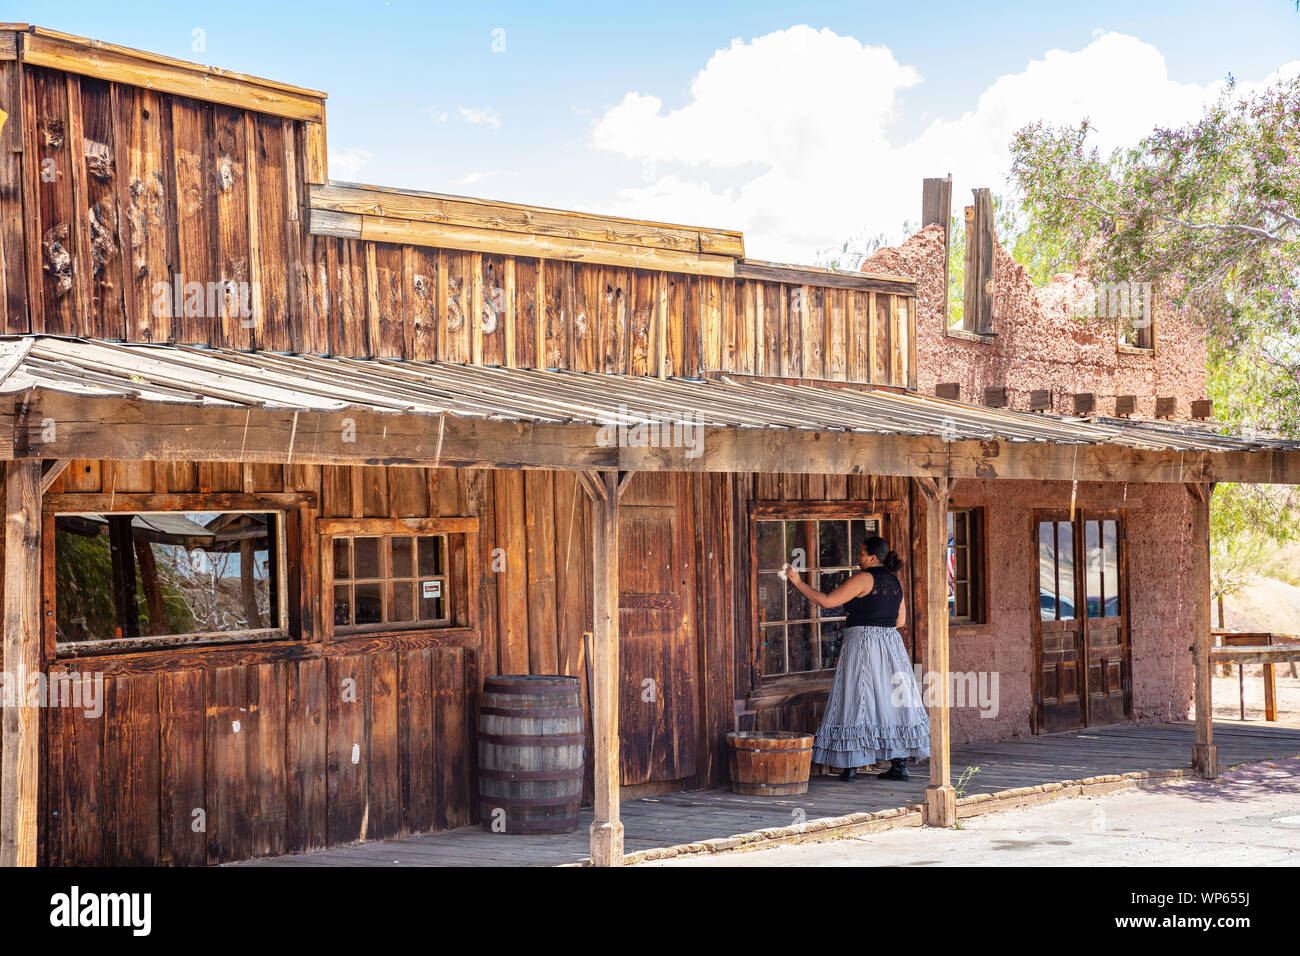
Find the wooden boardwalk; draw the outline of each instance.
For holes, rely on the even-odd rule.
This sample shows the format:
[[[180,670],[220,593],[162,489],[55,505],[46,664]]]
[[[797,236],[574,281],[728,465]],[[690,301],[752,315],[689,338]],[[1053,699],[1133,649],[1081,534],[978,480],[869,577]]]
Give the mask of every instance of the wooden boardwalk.
[[[742,796],[724,790],[676,792],[628,800],[622,807],[627,852],[701,841],[863,811],[878,811],[921,803],[926,782],[924,765],[905,783],[884,782],[869,776],[848,784],[832,776],[814,777],[807,794],[782,798]],[[968,795],[1110,774],[1187,767],[1195,729],[1190,722],[1145,726],[1119,725],[1038,737],[1018,738],[954,748],[952,759],[954,781],[968,766],[981,768],[967,784]],[[477,826],[252,861],[238,865],[309,866],[545,866],[578,863],[588,858],[589,807],[577,831],[566,835],[520,836],[493,834]],[[1300,755],[1300,729],[1219,721],[1213,728],[1221,766]]]

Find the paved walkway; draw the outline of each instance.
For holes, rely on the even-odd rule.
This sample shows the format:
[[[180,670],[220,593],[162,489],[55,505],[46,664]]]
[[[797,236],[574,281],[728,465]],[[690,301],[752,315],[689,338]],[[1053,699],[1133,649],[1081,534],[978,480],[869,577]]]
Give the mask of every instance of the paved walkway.
[[[1073,866],[1169,866],[1192,867],[1241,866],[1295,866],[1300,863],[1300,759],[1250,764],[1222,774],[1214,781],[1189,779],[1152,789],[1073,799],[989,814],[964,822],[962,830],[913,828],[827,842],[717,855],[697,854],[643,865],[651,866]]]
[[[736,795],[724,790],[677,792],[628,800],[622,807],[627,852],[691,843],[855,813],[911,806],[922,802],[927,774],[923,765],[906,784],[866,778],[847,784],[836,777],[815,777],[806,795],[779,798]],[[1188,766],[1194,729],[1191,722],[1144,726],[1121,725],[1038,737],[1019,738],[954,748],[952,763],[954,781],[966,767],[980,767],[967,786],[967,794],[987,793],[1108,774],[1176,769]],[[252,861],[244,865],[306,865],[310,866],[475,865],[547,866],[578,863],[588,858],[589,807],[577,831],[566,835],[528,836],[493,834],[477,826]],[[1214,724],[1220,766],[1300,756],[1300,729],[1226,721]],[[897,838],[917,837],[914,827]]]

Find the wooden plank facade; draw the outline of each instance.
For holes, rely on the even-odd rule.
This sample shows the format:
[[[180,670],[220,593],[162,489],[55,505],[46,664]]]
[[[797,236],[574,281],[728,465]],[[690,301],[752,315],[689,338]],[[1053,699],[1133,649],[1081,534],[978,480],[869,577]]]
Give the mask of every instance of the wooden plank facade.
[[[267,401],[276,384],[254,370],[197,406],[181,378],[96,397],[93,414],[75,389],[29,389],[0,403],[0,445],[6,458],[5,665],[104,677],[103,714],[64,707],[4,715],[2,862],[208,864],[465,825],[477,820],[475,717],[485,676],[516,673],[576,675],[582,684],[589,752],[585,793],[596,808],[593,861],[620,861],[619,793],[720,786],[726,779],[725,733],[734,729],[815,730],[829,684],[830,660],[773,663],[755,579],[761,522],[784,522],[813,549],[819,519],[870,522],[901,552],[910,614],[903,638],[913,659],[947,670],[947,617],[941,567],[949,477],[1180,481],[1209,472],[1212,447],[1067,445],[1049,439],[943,442],[918,426],[837,431],[798,428],[797,394],[763,398],[759,412],[781,428],[719,428],[702,462],[652,449],[601,449],[578,418],[527,428],[507,415],[408,415],[417,384],[378,362],[353,381],[391,404],[354,412],[310,369],[295,387],[326,403],[301,415],[333,433],[294,459],[300,412]],[[852,383],[900,395],[916,385],[916,297],[912,280],[748,261],[738,233],[331,182],[325,166],[324,95],[12,24],[0,29],[0,266],[5,334],[222,347],[285,363],[278,353],[592,373],[579,389],[702,378],[819,385],[819,401]],[[89,650],[57,641],[56,515],[101,516],[119,538],[131,515],[182,511],[268,513],[276,524],[280,616],[265,632],[226,641],[131,646],[129,633]],[[337,539],[423,532],[445,534],[446,619],[435,626],[341,627],[337,587],[354,600]],[[953,822],[945,713],[926,801],[932,824]],[[1296,473],[1297,453],[1242,451],[1230,463],[1276,479]],[[93,392],[115,370],[87,359],[78,383]],[[119,574],[114,592],[133,596],[134,575]],[[723,403],[730,416],[747,400],[735,394]],[[70,364],[37,358],[54,375]]]
[[[10,227],[0,238],[6,272],[4,331],[299,352],[657,376],[695,376],[715,371],[793,379],[907,385],[912,375],[909,354],[890,345],[908,337],[913,286],[907,279],[833,278],[816,270],[736,268],[736,235],[673,227],[620,231],[615,220],[368,187],[312,186],[306,176],[315,123],[10,60],[0,62],[0,89],[8,89],[9,180],[0,191],[0,217]],[[555,241],[532,256],[499,252],[509,244],[457,240],[457,234],[361,228],[360,219],[412,224],[481,222],[554,233]],[[565,244],[595,234],[616,236],[597,256]],[[701,255],[710,256],[708,275],[700,272]],[[383,216],[340,211],[353,209],[379,210]]]
[[[4,154],[0,195],[3,331],[316,354],[542,368],[660,378],[718,373],[905,386],[913,370],[892,351],[912,317],[910,282],[757,267],[739,275],[740,234],[620,221],[479,201],[328,183],[323,164],[323,95],[247,78],[227,83],[183,65],[35,29],[0,32]],[[43,712],[40,859],[48,863],[212,863],[467,824],[476,818],[473,727],[481,679],[490,673],[571,673],[588,680],[583,634],[592,628],[590,505],[574,473],[346,466],[73,460],[42,500],[46,515],[70,505],[165,508],[226,496],[300,495],[288,572],[294,606],[285,640],[245,646],[184,647],[62,659],[47,636],[48,669],[105,674],[104,716],[64,708]],[[747,546],[740,519],[750,499],[874,493],[869,479],[754,476],[637,476],[623,505],[622,534],[638,548],[664,548],[670,560],[650,574],[622,562],[622,784],[715,786],[724,778],[723,736],[753,682],[751,662],[735,655],[737,620],[728,594]],[[325,573],[318,519],[476,517],[475,552],[458,559],[479,568],[473,627],[330,639],[318,583]],[[754,726],[783,721],[762,705],[748,710]],[[789,719],[815,720],[813,704],[791,703]],[[652,707],[641,702],[643,680],[658,688]]]
[[[498,673],[563,673],[580,677],[586,702],[588,672],[583,634],[592,628],[590,507],[575,475],[564,472],[88,461],[73,461],[43,498],[46,513],[77,507],[157,508],[197,497],[302,495],[304,528],[321,518],[475,517],[484,573],[476,590],[479,628],[325,638],[322,601],[310,582],[321,562],[320,535],[291,539],[291,573],[300,579],[300,612],[287,640],[249,646],[191,647],[55,659],[50,672],[104,673],[103,716],[63,707],[44,711],[41,859],[51,865],[215,863],[465,825],[477,818],[473,720],[483,677]],[[726,783],[725,733],[733,729],[816,729],[826,687],[760,679],[750,606],[730,596],[748,592],[748,514],[781,501],[812,506],[834,501],[889,515],[899,541],[912,535],[907,479],[835,475],[646,475],[633,477],[621,505],[620,672],[620,781],[624,787],[708,788]],[[641,564],[630,557],[661,549],[669,561]]]

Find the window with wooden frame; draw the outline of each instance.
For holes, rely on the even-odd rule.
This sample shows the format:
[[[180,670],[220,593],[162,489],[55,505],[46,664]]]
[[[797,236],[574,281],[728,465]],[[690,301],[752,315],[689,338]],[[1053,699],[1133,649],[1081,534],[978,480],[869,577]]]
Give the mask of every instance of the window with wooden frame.
[[[1149,286],[1129,283],[1115,283],[1119,291],[1110,288],[1098,293],[1098,301],[1106,295],[1105,314],[1117,316],[1118,344],[1120,351],[1154,353],[1156,342],[1156,321],[1153,297]]]
[[[985,590],[984,509],[979,507],[949,507],[947,514],[948,549],[947,559],[949,619],[951,624],[977,624],[985,622]]]
[[[45,564],[44,583],[46,654],[52,659],[168,647],[285,639],[296,624],[287,565],[288,541],[298,539],[303,495],[143,495],[55,494],[43,500]]]
[[[318,523],[324,569],[323,599],[331,635],[341,636],[414,629],[423,630],[469,626],[475,562],[465,560],[477,527],[477,518],[320,519]]]
[[[757,512],[751,518],[751,544],[754,618],[757,631],[759,675],[775,677],[833,669],[838,658],[845,617],[843,608],[823,609],[812,603],[779,574],[785,562],[800,568],[805,580],[813,587],[829,593],[858,569],[856,558],[861,543],[869,536],[881,534],[883,516],[842,510],[806,512],[792,506],[786,514]]]

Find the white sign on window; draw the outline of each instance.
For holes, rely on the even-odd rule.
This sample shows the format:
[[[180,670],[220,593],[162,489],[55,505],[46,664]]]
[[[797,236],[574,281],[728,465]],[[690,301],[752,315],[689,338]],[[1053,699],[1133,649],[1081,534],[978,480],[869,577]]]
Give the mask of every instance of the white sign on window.
[[[422,597],[425,599],[437,598],[441,596],[442,584],[442,580],[422,581]]]

